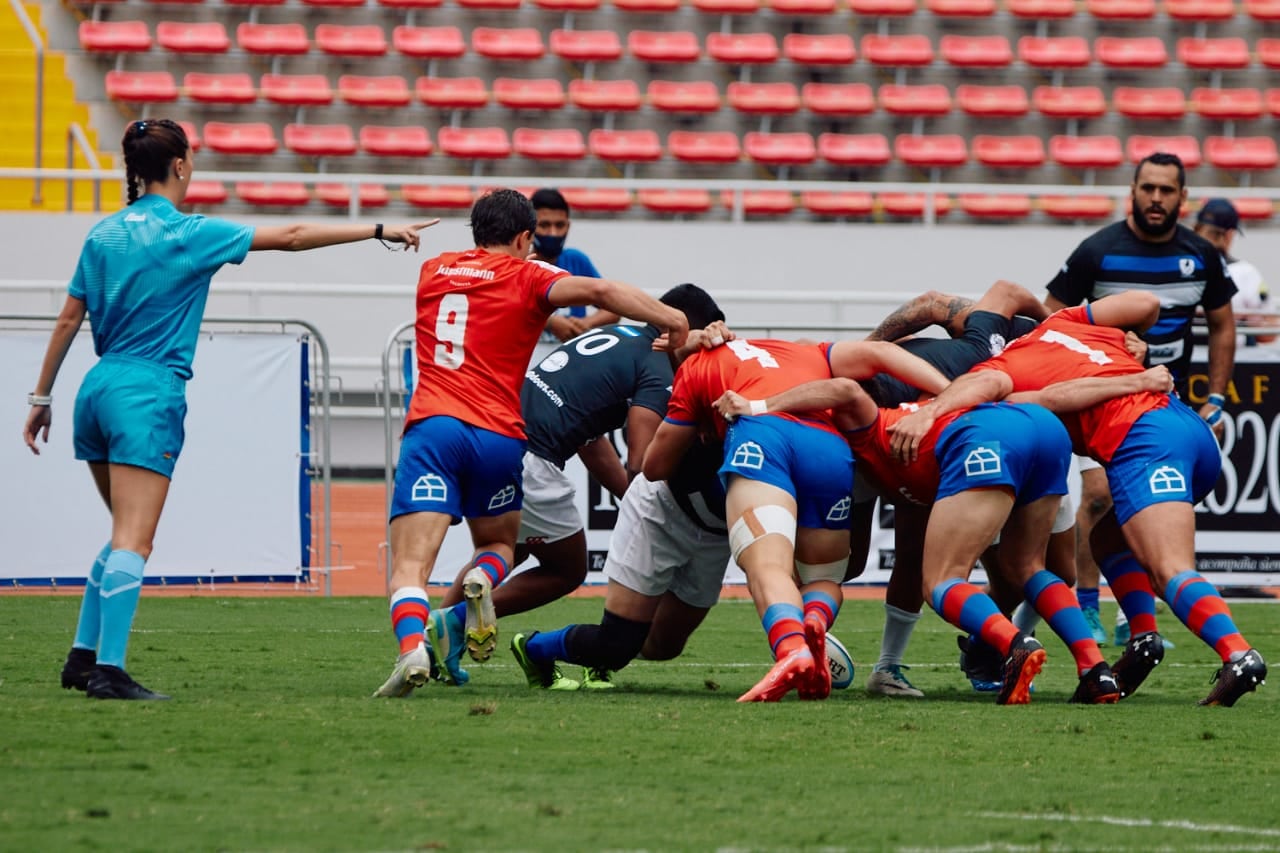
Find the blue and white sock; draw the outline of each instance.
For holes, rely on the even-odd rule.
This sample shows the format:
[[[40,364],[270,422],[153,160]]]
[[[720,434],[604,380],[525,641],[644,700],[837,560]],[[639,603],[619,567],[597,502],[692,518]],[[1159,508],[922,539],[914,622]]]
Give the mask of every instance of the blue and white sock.
[[[130,631],[140,595],[145,562],[139,554],[125,550],[113,550],[105,562],[101,590],[101,632],[98,654],[98,663],[123,669]]]

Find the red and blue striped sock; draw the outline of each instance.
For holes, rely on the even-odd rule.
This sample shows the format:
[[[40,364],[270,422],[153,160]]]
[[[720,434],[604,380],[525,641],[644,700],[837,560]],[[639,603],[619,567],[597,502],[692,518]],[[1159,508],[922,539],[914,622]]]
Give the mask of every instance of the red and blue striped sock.
[[[808,620],[811,614],[815,614],[822,622],[825,629],[829,629],[834,622],[840,610],[840,604],[836,602],[835,598],[822,590],[813,590],[802,593],[804,619]]]
[[[402,654],[412,650],[425,641],[426,620],[429,612],[429,605],[425,589],[418,587],[405,587],[393,592],[390,601],[390,612],[392,625]]]
[[[780,660],[796,648],[805,645],[802,620],[804,614],[799,606],[784,602],[770,605],[762,618],[762,624],[767,635],[775,660]]]
[[[490,580],[491,588],[497,588],[505,579],[509,572],[509,565],[498,553],[487,551],[477,555],[474,561],[474,566],[481,569]]]
[[[1131,551],[1127,549],[1105,557],[1100,564],[1100,569],[1129,621],[1131,636],[1136,637],[1156,630],[1156,596],[1147,571],[1139,564]]]
[[[1068,646],[1076,662],[1078,675],[1082,675],[1104,660],[1072,591],[1062,580],[1052,573],[1042,569],[1034,574],[1024,585],[1024,595],[1039,614],[1047,621],[1051,628]]]
[[[1250,646],[1240,633],[1233,620],[1227,605],[1215,588],[1196,571],[1189,570],[1180,573],[1170,580],[1165,591],[1165,599],[1175,614],[1190,630],[1216,651],[1224,662],[1229,662],[1233,654],[1247,652]]]
[[[1007,656],[1018,630],[1000,611],[995,602],[978,587],[959,578],[953,578],[935,586],[931,596],[931,606],[945,620],[969,634],[976,635],[989,645],[997,649],[1002,656]]]

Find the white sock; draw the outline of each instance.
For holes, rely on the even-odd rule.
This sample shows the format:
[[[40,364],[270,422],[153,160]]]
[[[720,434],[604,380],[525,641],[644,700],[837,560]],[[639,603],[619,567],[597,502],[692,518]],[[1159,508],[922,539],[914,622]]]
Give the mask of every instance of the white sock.
[[[1029,635],[1038,627],[1042,620],[1041,616],[1030,603],[1023,601],[1015,610],[1011,618],[1012,623],[1020,631]]]
[[[920,618],[921,612],[910,612],[886,603],[885,605],[886,619],[882,637],[881,655],[875,669],[879,669],[894,665],[900,665],[916,623]]]

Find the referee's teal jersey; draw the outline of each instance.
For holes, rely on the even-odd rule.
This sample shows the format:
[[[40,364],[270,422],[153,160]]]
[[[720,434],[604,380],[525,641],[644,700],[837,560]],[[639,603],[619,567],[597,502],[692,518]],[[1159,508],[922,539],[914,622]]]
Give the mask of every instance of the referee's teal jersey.
[[[165,366],[188,380],[192,375],[192,362],[212,276],[226,263],[240,264],[245,258],[252,242],[253,228],[214,218],[182,214],[163,196],[148,193],[131,205],[96,224],[87,236],[68,294],[86,302],[97,356],[127,355]]]

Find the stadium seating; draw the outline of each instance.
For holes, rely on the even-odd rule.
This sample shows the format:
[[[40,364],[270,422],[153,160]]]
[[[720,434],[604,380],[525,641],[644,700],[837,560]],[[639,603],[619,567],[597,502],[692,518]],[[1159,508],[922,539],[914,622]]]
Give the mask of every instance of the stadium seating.
[[[1235,14],[1235,5],[1233,0],[1165,0],[1164,7],[1165,14],[1176,20],[1196,22],[1222,22],[1230,20]]]
[[[408,57],[423,59],[452,59],[461,57],[466,53],[467,47],[460,30],[452,26],[430,27],[420,27],[404,25],[396,27],[392,34],[392,45],[397,52]]]
[[[1243,38],[1181,38],[1176,45],[1176,55],[1179,62],[1190,68],[1214,70],[1246,69],[1251,63],[1249,46]]]
[[[176,101],[179,96],[178,88],[172,74],[166,71],[146,72],[134,72],[119,70],[108,71],[105,77],[105,89],[107,97],[112,100],[130,103],[160,103]]]
[[[574,211],[613,212],[624,212],[632,206],[632,195],[630,191],[620,188],[595,188],[589,189],[565,187],[560,190]]]
[[[636,30],[629,33],[627,39],[627,50],[634,58],[651,63],[689,63],[697,61],[701,54],[701,49],[695,33],[687,31],[662,32]]]
[[[437,142],[441,152],[452,157],[469,160],[504,159],[510,156],[512,151],[509,136],[506,130],[500,127],[463,128],[443,126],[437,130]]]
[[[145,21],[100,21],[88,20],[80,23],[78,31],[80,45],[86,51],[116,54],[149,51],[153,43],[149,29]]]
[[[358,139],[359,148],[364,153],[379,156],[423,157],[432,154],[433,146],[426,128],[417,126],[394,127],[371,125],[360,128]]]
[[[484,57],[501,60],[529,60],[538,59],[545,55],[546,50],[541,34],[537,29],[529,28],[504,29],[487,27],[476,27],[471,34],[471,46],[474,51]]]
[[[621,60],[623,53],[622,42],[616,33],[610,30],[594,31],[581,31],[558,29],[550,33],[549,46],[552,54],[566,60],[578,62],[597,62]]]
[[[592,155],[601,160],[625,163],[648,162],[659,160],[662,156],[662,147],[657,133],[649,129],[633,130],[611,130],[597,129],[591,131],[588,137],[588,146]]]
[[[349,156],[356,153],[357,147],[355,136],[351,128],[344,124],[306,125],[292,123],[285,126],[283,136],[285,148],[299,155],[312,157]]]
[[[1019,85],[985,86],[969,84],[962,84],[955,89],[955,102],[964,113],[979,117],[1022,117],[1030,111],[1030,101],[1025,89]]]
[[[1225,120],[1248,120],[1261,118],[1264,110],[1263,95],[1259,90],[1253,88],[1243,89],[1219,89],[1198,87],[1191,92],[1190,109],[1205,118]]]
[[[779,50],[776,37],[771,33],[735,34],[734,33],[709,33],[706,39],[706,51],[708,56],[719,62],[732,65],[771,64],[779,59]]]
[[[639,110],[642,104],[640,89],[634,80],[622,80],[606,81],[574,79],[569,82],[568,91],[569,102],[580,109],[606,112]]]
[[[743,138],[742,149],[749,159],[761,164],[773,166],[783,166],[806,165],[817,159],[817,151],[813,137],[807,133],[781,133],[749,132]]]
[[[870,86],[865,83],[823,83],[811,82],[804,85],[801,90],[801,100],[804,107],[814,114],[826,116],[852,116],[865,115],[873,112],[875,108],[875,98]]]
[[[818,136],[817,150],[820,157],[827,162],[836,165],[854,167],[868,167],[887,165],[893,157],[887,138],[881,134],[847,134],[825,133]]]
[[[1186,135],[1161,137],[1139,134],[1135,134],[1126,141],[1125,150],[1128,161],[1135,164],[1150,154],[1159,151],[1171,152],[1178,155],[1187,169],[1197,168],[1201,162],[1201,152],[1199,143],[1195,137]]]
[[[870,18],[885,18],[908,17],[915,14],[917,10],[916,0],[849,0],[849,7],[855,16]]]
[[[1186,112],[1186,99],[1181,89],[1169,87],[1159,88],[1141,88],[1122,86],[1116,88],[1112,94],[1112,104],[1115,110],[1122,115],[1133,118],[1158,119],[1180,119]]]
[[[641,206],[654,213],[675,214],[691,214],[704,213],[710,209],[712,204],[710,193],[703,189],[640,189],[637,194],[637,199]]]
[[[165,50],[175,53],[200,54],[215,54],[228,52],[232,44],[223,24],[217,21],[193,23],[162,21],[156,26],[156,43]]]
[[[1064,167],[1083,169],[1102,169],[1118,167],[1124,160],[1124,154],[1119,138],[1112,136],[1094,136],[1090,137],[1055,135],[1050,140],[1048,148],[1049,158],[1054,162]]]
[[[1032,211],[1032,200],[1028,195],[1013,193],[1004,193],[1000,194],[961,194],[957,200],[959,208],[968,216],[983,219],[1020,219],[1029,216]]]
[[[659,80],[653,80],[647,86],[647,102],[657,110],[675,113],[707,113],[719,111],[721,105],[719,93],[714,83],[707,81],[680,82]]]
[[[1033,91],[1032,100],[1037,111],[1046,116],[1067,119],[1082,119],[1100,117],[1107,113],[1107,104],[1101,89],[1093,86],[1071,87],[1061,87],[1039,86]]]
[[[334,56],[345,57],[373,57],[385,55],[388,50],[388,43],[382,28],[375,25],[354,25],[320,24],[315,27],[314,34],[316,47],[323,52]]]
[[[793,193],[782,190],[748,190],[741,193],[741,204],[744,214],[749,216],[770,215],[787,215],[795,209],[796,201]],[[721,203],[725,208],[733,209],[738,202],[736,192],[723,192],[721,196]]]
[[[854,191],[844,192],[830,192],[810,191],[801,194],[800,204],[808,211],[816,216],[847,217],[869,216],[874,211],[874,201],[871,193]]]
[[[1074,17],[1076,13],[1076,6],[1074,0],[1008,0],[1006,7],[1013,16],[1020,18],[1039,21],[1062,20]]]
[[[465,210],[471,207],[476,197],[469,188],[460,186],[432,187],[417,185],[407,185],[401,188],[401,194],[405,201],[417,207],[440,210]]]
[[[737,161],[741,155],[741,148],[738,136],[734,133],[725,131],[672,131],[667,138],[667,149],[672,156],[681,161],[696,163],[728,163]]]
[[[346,184],[327,184],[316,184],[315,190],[316,198],[328,205],[345,208],[349,207],[351,203],[351,187]],[[390,195],[386,187],[380,184],[360,184],[357,193],[360,208],[385,207],[390,201]]]
[[[978,135],[972,138],[972,152],[975,160],[987,166],[998,168],[1031,168],[1043,165],[1046,161],[1045,148],[1041,137],[1032,135],[1006,136]]]
[[[911,166],[933,169],[963,165],[968,159],[968,149],[964,138],[957,134],[927,135],[903,134],[896,137],[894,144],[894,152],[897,159]]]
[[[307,205],[310,200],[310,193],[304,184],[292,182],[240,182],[235,185],[236,196],[242,201],[255,206],[278,207],[295,207]]]
[[[1087,12],[1095,18],[1106,20],[1124,20],[1131,21],[1148,20],[1154,17],[1156,12],[1156,5],[1155,0],[1087,0],[1086,7]]]
[[[970,36],[950,34],[941,37],[939,44],[939,52],[944,61],[956,67],[969,68],[996,68],[1010,65],[1013,60],[1013,51],[1007,38],[1001,35],[991,36]]]
[[[880,193],[876,199],[878,208],[887,216],[918,219],[925,216],[928,200],[924,193],[906,192]],[[952,203],[950,197],[944,194],[938,193],[933,196],[934,213],[938,216],[944,216],[950,212]]]
[[[246,22],[238,25],[236,31],[236,43],[240,50],[253,54],[273,56],[285,56],[306,54],[310,49],[310,42],[304,27],[298,23],[265,24],[261,23]]]
[[[792,62],[804,65],[821,66],[840,66],[852,64],[856,58],[855,44],[851,36],[844,33],[820,34],[788,33],[782,38],[782,55]]]
[[[340,99],[345,103],[357,106],[378,107],[407,107],[412,101],[412,94],[408,85],[404,78],[397,76],[377,76],[343,75],[339,78],[337,90]]]
[[[184,77],[183,88],[185,96],[200,103],[229,104],[247,104],[255,102],[258,97],[258,92],[250,75],[242,72],[217,73],[188,72]]]
[[[269,123],[242,123],[208,122],[204,127],[203,138],[204,146],[217,153],[239,155],[259,155],[275,153],[279,146],[274,130]]]
[[[585,158],[587,151],[582,133],[576,129],[549,129],[521,127],[512,133],[512,148],[514,153],[527,158],[541,160],[576,160]]]
[[[228,191],[223,183],[215,181],[192,180],[188,185],[184,201],[185,205],[215,205],[225,203],[229,196]]]
[[[1163,67],[1168,63],[1169,55],[1164,42],[1158,37],[1104,37],[1096,38],[1094,45],[1097,60],[1106,67],[1124,69],[1146,69]]]
[[[567,102],[566,90],[558,79],[522,79],[501,77],[493,80],[493,94],[495,102],[508,109],[527,110],[553,110],[563,108]]]
[[[1044,196],[1039,199],[1040,208],[1051,218],[1065,220],[1094,220],[1107,219],[1113,216],[1115,207],[1115,199],[1105,196]]]
[[[932,43],[928,37],[920,34],[890,35],[870,34],[863,37],[861,48],[862,55],[873,65],[891,67],[914,67],[930,65],[934,60],[934,51]]]
[[[989,17],[995,14],[996,8],[996,0],[926,0],[925,5],[926,9],[933,14],[942,17],[975,18]]]
[[[881,86],[878,95],[879,105],[888,113],[906,116],[938,116],[950,113],[952,104],[950,93],[946,86],[939,84],[913,85],[886,84]]]
[[[800,109],[800,96],[794,84],[788,82],[772,83],[757,83],[731,82],[726,89],[726,98],[732,108],[742,113],[777,115],[794,113]]]
[[[1277,147],[1273,137],[1231,137],[1211,136],[1204,139],[1204,158],[1212,165],[1220,169],[1231,171],[1254,171],[1274,169],[1278,163]]]
[[[1089,42],[1082,37],[1074,36],[1053,37],[1025,36],[1019,39],[1017,48],[1018,60],[1029,66],[1048,69],[1084,68],[1092,62]]]
[[[415,84],[415,95],[423,103],[429,106],[447,109],[477,109],[485,106],[489,103],[490,94],[483,80],[473,77],[457,78],[419,77]]]
[[[260,81],[260,93],[265,100],[282,105],[309,106],[326,105],[332,103],[334,95],[327,77],[319,74],[295,75],[265,74]]]

